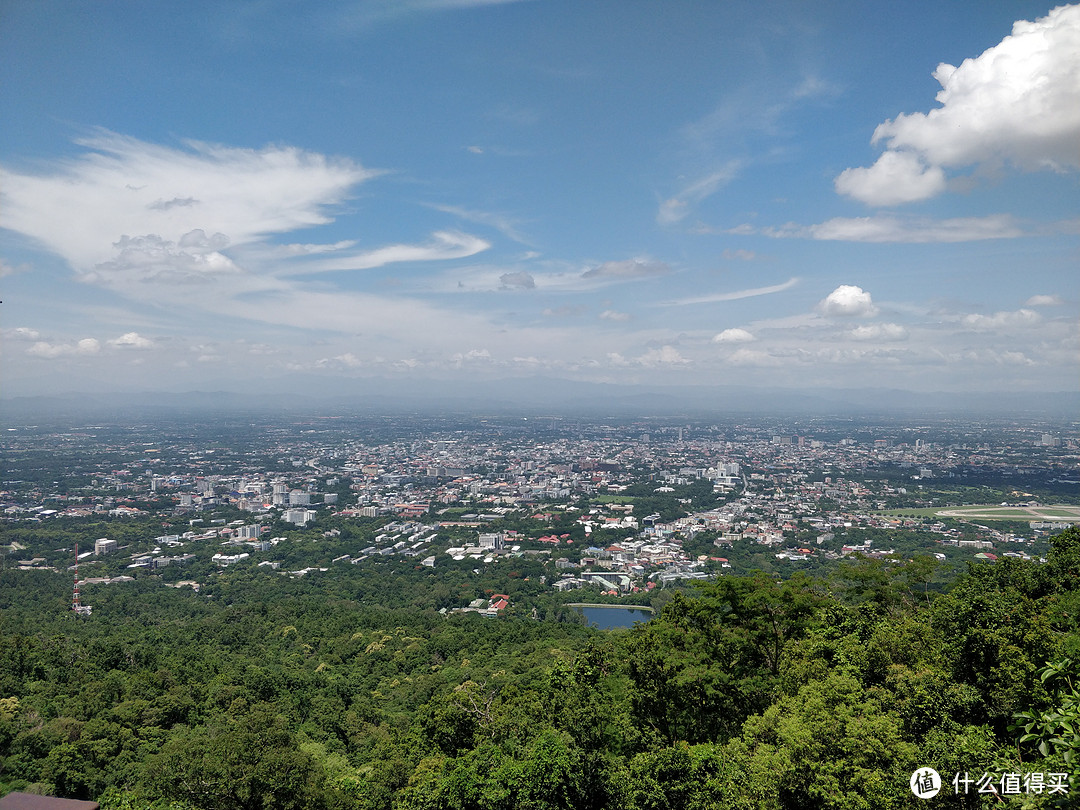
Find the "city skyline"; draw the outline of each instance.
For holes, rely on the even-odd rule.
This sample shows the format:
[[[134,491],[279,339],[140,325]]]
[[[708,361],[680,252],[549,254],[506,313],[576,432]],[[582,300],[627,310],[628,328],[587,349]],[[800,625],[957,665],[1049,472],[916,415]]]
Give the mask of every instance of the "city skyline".
[[[191,4],[173,8],[131,3],[12,3],[0,32],[0,108],[14,125],[0,133],[0,261],[5,397],[96,391],[333,391],[381,378],[405,385],[537,378],[581,384],[742,386],[790,390],[875,388],[919,392],[1076,392],[1080,129],[1080,6],[952,4],[865,5],[568,3],[485,0],[414,0],[410,2]]]

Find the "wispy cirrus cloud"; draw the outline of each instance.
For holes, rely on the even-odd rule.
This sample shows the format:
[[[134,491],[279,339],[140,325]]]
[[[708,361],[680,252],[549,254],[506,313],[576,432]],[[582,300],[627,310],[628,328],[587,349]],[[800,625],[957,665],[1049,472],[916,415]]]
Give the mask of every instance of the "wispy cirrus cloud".
[[[734,235],[757,235],[780,239],[802,239],[872,243],[948,243],[1017,238],[1035,234],[1027,229],[1011,214],[1000,214],[981,217],[963,217],[938,220],[924,217],[874,216],[849,218],[837,217],[818,224],[804,225],[790,223],[780,226],[754,226],[745,224],[718,232]]]
[[[334,255],[305,262],[286,265],[279,270],[278,275],[295,275],[335,271],[371,269],[393,263],[439,261],[469,257],[488,249],[491,243],[478,237],[458,231],[436,231],[431,236],[431,240],[424,244],[396,244],[384,246],[373,250],[352,253],[341,251]]]
[[[778,293],[792,288],[799,283],[799,277],[792,277],[787,281],[779,284],[763,287],[746,289],[742,290],[676,299],[660,302],[657,306],[681,306],[729,301]]]
[[[518,3],[528,0],[355,0],[342,5],[334,11],[326,25],[328,33],[343,34],[365,29],[378,24],[390,22],[404,17]]]
[[[523,245],[532,247],[532,242],[518,230],[518,223],[511,218],[497,213],[471,210],[456,206],[431,204],[431,208],[460,218],[466,221],[494,228],[508,238]]]
[[[631,260],[619,261],[608,261],[592,267],[580,274],[583,279],[611,279],[615,280],[638,279],[667,275],[672,271],[668,263],[645,258],[636,258]]]
[[[656,217],[658,224],[666,226],[676,224],[682,220],[691,212],[693,205],[699,203],[730,182],[737,174],[741,166],[741,161],[731,160],[719,169],[702,176],[683,188],[671,197],[661,202]]]

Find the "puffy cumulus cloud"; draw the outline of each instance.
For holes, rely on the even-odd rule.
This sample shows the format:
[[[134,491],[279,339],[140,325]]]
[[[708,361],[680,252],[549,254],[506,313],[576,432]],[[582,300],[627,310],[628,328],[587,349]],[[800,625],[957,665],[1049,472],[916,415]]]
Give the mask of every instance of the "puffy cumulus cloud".
[[[219,251],[228,245],[228,238],[219,232],[208,238],[200,228],[182,235],[177,242],[164,239],[156,233],[133,237],[124,235],[113,246],[118,250],[114,259],[96,264],[93,271],[83,275],[83,280],[113,286],[121,286],[150,281],[169,284],[202,283],[224,275],[233,275],[242,273],[231,259]]]
[[[1017,21],[1010,36],[975,59],[967,59],[958,67],[941,63],[933,75],[943,88],[935,97],[942,106],[928,113],[902,115],[877,127],[873,142],[885,140],[891,149],[915,149],[936,165],[955,166],[987,161],[1006,160],[1022,168],[1080,168],[1080,5],[1059,6],[1035,22]]]
[[[636,362],[640,365],[646,367],[677,366],[689,365],[690,361],[682,356],[676,348],[670,345],[664,345],[660,347],[650,349],[638,358]]]
[[[1042,318],[1039,313],[1033,310],[1023,308],[1015,311],[1000,311],[991,315],[971,314],[964,316],[961,321],[962,325],[967,328],[978,331],[992,331],[1029,328],[1041,324]]]
[[[525,271],[519,271],[501,274],[499,280],[501,289],[535,289],[536,285],[535,280],[531,274]]]
[[[1064,303],[1058,295],[1049,295],[1041,294],[1039,295],[1034,295],[1025,302],[1025,306],[1032,307],[1059,306]]]
[[[40,334],[37,330],[27,327],[17,327],[13,328],[5,329],[0,333],[5,340],[19,341],[25,341],[38,340]]]
[[[107,344],[112,347],[121,348],[146,349],[154,348],[155,344],[152,340],[142,336],[136,332],[128,332],[115,339],[108,340]]]
[[[605,262],[580,274],[582,278],[611,280],[634,279],[661,276],[671,272],[671,268],[664,262],[641,258],[637,258],[629,260]]]
[[[321,369],[327,368],[340,370],[361,368],[366,364],[350,351],[331,358],[321,358],[315,362],[315,367]]]
[[[908,331],[903,326],[892,323],[864,325],[856,327],[848,332],[851,338],[861,341],[899,341],[908,339]]]
[[[834,184],[837,192],[875,206],[889,206],[927,199],[941,193],[946,187],[945,172],[938,166],[928,166],[916,155],[909,152],[886,151],[872,166],[846,169],[835,179]]]
[[[64,356],[89,355],[97,355],[101,349],[100,342],[93,338],[85,338],[73,343],[50,343],[46,341],[37,341],[27,349],[27,354],[48,359]]]
[[[712,343],[746,343],[756,340],[755,336],[747,330],[739,328],[728,328],[715,335],[712,339]]]
[[[690,365],[690,361],[682,356],[674,346],[668,345],[651,348],[636,358],[628,358],[617,352],[609,352],[606,356],[609,364],[619,367],[669,368],[682,367]]]
[[[884,142],[889,150],[869,169],[848,169],[836,179],[837,190],[873,205],[888,205],[928,198],[945,189],[942,169],[982,164],[992,167],[1009,164],[1022,170],[1074,170],[1080,168],[1080,5],[1054,7],[1043,19],[1015,22],[1010,36],[977,57],[965,60],[959,67],[940,63],[933,75],[942,87],[935,98],[941,106],[926,113],[902,114],[876,127],[872,142]]]
[[[450,365],[454,368],[461,368],[467,365],[488,364],[492,362],[492,354],[486,349],[473,349],[463,353],[461,351],[450,356]]]
[[[630,314],[608,309],[600,313],[599,318],[603,320],[607,320],[621,322],[630,321]]]
[[[849,285],[840,285],[818,304],[819,311],[826,316],[835,317],[867,317],[876,314],[877,310],[872,301],[870,293],[857,286]]]

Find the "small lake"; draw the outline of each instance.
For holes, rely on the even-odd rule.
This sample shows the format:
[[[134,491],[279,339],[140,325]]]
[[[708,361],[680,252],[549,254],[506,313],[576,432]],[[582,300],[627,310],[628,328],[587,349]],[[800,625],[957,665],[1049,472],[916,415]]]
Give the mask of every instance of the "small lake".
[[[589,625],[604,629],[628,628],[633,626],[635,622],[646,622],[653,617],[652,612],[636,606],[602,605],[575,605],[574,607],[583,613]]]

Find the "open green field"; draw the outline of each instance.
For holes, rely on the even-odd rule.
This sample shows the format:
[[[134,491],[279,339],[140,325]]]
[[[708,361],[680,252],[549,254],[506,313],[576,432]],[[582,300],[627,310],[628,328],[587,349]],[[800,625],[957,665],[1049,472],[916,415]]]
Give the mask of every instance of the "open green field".
[[[940,509],[936,508],[905,508],[901,509],[885,510],[876,513],[888,516],[907,517],[936,517]]]
[[[1080,522],[1080,506],[1061,506],[1003,507],[995,504],[922,509],[906,509],[888,510],[880,514],[913,517],[945,517],[965,519],[1062,522]]]

